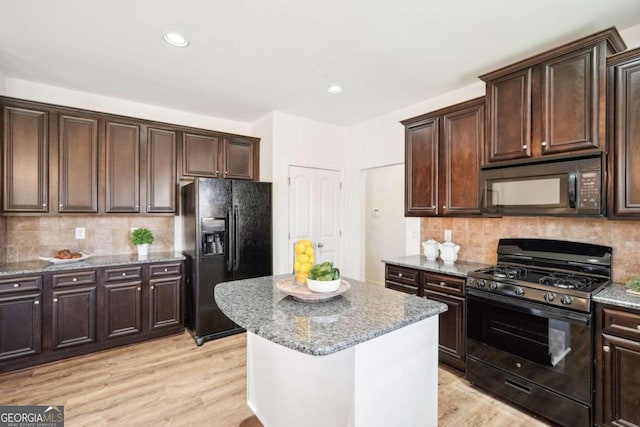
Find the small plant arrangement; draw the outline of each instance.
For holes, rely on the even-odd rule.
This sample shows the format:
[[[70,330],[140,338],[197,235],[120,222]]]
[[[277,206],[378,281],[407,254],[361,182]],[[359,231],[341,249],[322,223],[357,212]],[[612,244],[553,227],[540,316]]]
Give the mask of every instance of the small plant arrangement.
[[[640,276],[633,276],[626,282],[626,286],[632,291],[640,293]]]
[[[338,268],[335,268],[331,262],[322,262],[324,263],[315,265],[310,269],[308,278],[313,280],[324,281],[328,281],[340,279],[340,272]]]
[[[151,244],[154,242],[154,237],[152,232],[147,228],[142,227],[138,228],[131,233],[131,238],[134,245]]]

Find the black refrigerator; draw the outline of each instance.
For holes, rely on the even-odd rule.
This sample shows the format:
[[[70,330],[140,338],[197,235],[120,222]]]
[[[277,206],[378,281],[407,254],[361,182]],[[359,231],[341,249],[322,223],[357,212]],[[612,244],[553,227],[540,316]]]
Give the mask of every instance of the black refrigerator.
[[[185,321],[197,344],[201,345],[206,341],[245,331],[224,315],[214,302],[214,287],[221,282],[272,275],[272,190],[271,183],[220,179],[197,178],[182,188],[183,252],[186,258],[186,306]]]

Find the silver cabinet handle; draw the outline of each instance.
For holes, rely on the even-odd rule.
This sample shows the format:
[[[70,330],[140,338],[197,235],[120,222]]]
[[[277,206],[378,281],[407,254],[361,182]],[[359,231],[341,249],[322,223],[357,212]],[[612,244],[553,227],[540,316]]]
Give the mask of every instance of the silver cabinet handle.
[[[150,209],[151,207],[151,206],[149,203],[147,206],[147,209]]]
[[[34,305],[39,305],[40,301],[39,303],[39,300],[35,300],[34,303]]]
[[[151,291],[152,290],[156,287],[152,285],[153,286],[150,286]]]
[[[546,147],[547,146],[547,142],[541,142],[541,146]]]
[[[398,277],[403,277],[403,274],[402,273],[398,273]]]
[[[528,148],[528,145],[524,144],[526,145],[522,145],[522,149],[525,150]]]
[[[44,202],[42,205],[43,208],[47,206],[46,202],[45,204]]]
[[[440,284],[441,287],[445,287],[446,285],[446,283],[441,281]]]
[[[73,279],[72,277],[72,282],[77,282],[78,279],[74,277]]]
[[[610,347],[608,346],[603,346],[603,351],[607,353],[611,352],[610,351]]]
[[[164,268],[164,272],[167,272],[169,270],[166,268]]]
[[[323,244],[322,243],[318,243],[317,246],[318,248],[322,248],[323,246]]]
[[[126,273],[122,273],[123,278],[125,275],[126,277]]]
[[[21,286],[20,283],[16,283],[14,284],[13,285],[14,288],[19,288]]]
[[[640,331],[640,325],[638,325],[637,324],[636,329]]]
[[[65,206],[63,204],[59,204],[59,207],[62,208]]]
[[[141,291],[141,288],[139,287],[137,287],[137,291]]]
[[[446,205],[443,205],[442,208],[444,210],[446,210]]]
[[[58,302],[58,298],[54,298],[53,300],[54,304],[56,302]]]

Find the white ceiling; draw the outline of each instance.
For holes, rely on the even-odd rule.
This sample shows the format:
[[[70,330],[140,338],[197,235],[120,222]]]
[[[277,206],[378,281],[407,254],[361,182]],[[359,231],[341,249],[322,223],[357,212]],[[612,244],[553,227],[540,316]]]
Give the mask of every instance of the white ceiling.
[[[349,125],[389,112],[475,82],[478,75],[586,35],[614,26],[620,30],[640,24],[640,0],[189,0],[1,0],[0,5],[0,70],[6,76],[249,123],[273,110],[340,125]],[[165,44],[161,34],[170,30],[182,32],[191,42],[188,48],[180,49]],[[345,88],[341,95],[328,95],[326,88],[336,82]]]

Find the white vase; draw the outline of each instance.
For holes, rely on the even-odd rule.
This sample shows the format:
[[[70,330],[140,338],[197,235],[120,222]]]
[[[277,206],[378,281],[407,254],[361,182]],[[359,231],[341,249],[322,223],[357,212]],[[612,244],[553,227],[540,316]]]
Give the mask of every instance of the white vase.
[[[139,244],[141,245],[136,245],[138,252],[138,257],[140,258],[144,258],[148,257],[149,249],[150,244]]]

